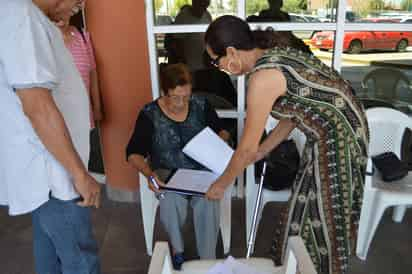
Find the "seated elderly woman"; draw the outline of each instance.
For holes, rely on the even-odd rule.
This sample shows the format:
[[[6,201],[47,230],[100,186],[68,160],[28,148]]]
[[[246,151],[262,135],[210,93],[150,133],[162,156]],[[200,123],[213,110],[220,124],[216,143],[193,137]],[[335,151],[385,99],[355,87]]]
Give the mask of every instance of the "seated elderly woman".
[[[161,85],[164,95],[145,106],[138,116],[133,134],[127,147],[127,159],[136,169],[147,177],[154,176],[159,185],[164,185],[163,182],[172,171],[179,168],[196,169],[203,169],[205,168],[184,154],[181,150],[188,141],[207,126],[213,130],[224,140],[229,139],[229,133],[223,129],[216,112],[204,97],[192,95],[191,76],[187,67],[181,63],[166,67],[163,71],[161,77]],[[184,260],[183,254],[184,248],[183,237],[181,229],[185,222],[188,205],[192,207],[198,255],[202,258],[215,258],[216,244],[219,231],[219,201],[209,201],[203,198],[167,192],[159,199],[160,207],[160,219],[169,237],[169,241],[172,249],[174,268],[179,269]],[[156,188],[149,184],[152,191],[159,192]]]

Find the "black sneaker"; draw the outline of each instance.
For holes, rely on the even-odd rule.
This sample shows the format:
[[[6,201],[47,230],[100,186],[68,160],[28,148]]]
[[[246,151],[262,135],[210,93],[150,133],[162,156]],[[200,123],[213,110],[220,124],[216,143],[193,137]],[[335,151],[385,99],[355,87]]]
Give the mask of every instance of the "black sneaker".
[[[173,268],[176,270],[180,271],[183,263],[184,263],[184,258],[183,253],[176,253],[176,254],[172,256],[172,260]]]

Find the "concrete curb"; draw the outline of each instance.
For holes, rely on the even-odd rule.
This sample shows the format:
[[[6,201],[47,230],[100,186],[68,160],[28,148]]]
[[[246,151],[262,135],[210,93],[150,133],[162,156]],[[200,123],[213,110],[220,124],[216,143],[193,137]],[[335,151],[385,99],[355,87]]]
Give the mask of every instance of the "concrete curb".
[[[353,63],[361,64],[370,65],[370,63],[374,60],[365,60],[359,59],[355,57],[345,56],[343,56],[341,60]],[[314,53],[319,59],[326,59],[330,60],[332,59],[332,55],[318,54],[317,55],[317,51],[315,48]]]
[[[310,39],[303,39],[303,42],[310,47],[310,48],[315,54],[318,58],[322,59],[326,59],[331,60],[332,58],[332,54],[326,54],[320,51],[317,47],[313,46]],[[353,63],[363,64],[368,65],[371,63],[371,60],[365,60],[359,59],[355,57],[352,57],[344,55],[343,57],[343,61],[347,61]]]

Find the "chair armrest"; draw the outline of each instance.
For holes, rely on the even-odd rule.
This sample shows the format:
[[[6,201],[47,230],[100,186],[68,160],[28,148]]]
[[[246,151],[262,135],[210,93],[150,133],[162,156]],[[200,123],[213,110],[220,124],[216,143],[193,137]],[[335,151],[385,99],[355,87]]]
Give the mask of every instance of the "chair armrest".
[[[296,262],[297,262],[297,267],[299,271],[297,273],[304,274],[316,274],[317,272],[310,257],[301,237],[297,236],[293,236],[288,238],[288,244],[284,266],[285,266],[285,273],[295,273],[297,272],[291,272],[288,268],[296,267]],[[291,254],[293,254],[295,258],[295,263],[292,258]],[[295,265],[293,266],[294,262]]]
[[[151,201],[155,194],[150,190],[150,189],[148,185],[148,181],[146,177],[142,174],[144,173],[139,172],[138,174],[139,178],[139,182],[140,196],[141,201],[144,199],[148,199],[149,196]]]
[[[172,274],[173,270],[171,262],[171,257],[169,248],[167,242],[156,242],[152,258],[151,259],[149,267],[148,274]]]

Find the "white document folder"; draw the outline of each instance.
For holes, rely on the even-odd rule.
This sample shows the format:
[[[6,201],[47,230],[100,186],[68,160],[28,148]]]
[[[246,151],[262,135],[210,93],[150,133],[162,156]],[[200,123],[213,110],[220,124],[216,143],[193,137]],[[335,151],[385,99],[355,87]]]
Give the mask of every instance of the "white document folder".
[[[184,169],[178,169],[168,181],[166,187],[162,187],[163,190],[175,192],[183,194],[203,196],[207,191],[210,185],[223,173],[231,158],[234,150],[226,143],[212,130],[208,126],[188,142],[183,149],[184,153],[207,168],[212,171]]]
[[[162,189],[183,194],[191,195],[202,196],[206,193],[212,183],[217,179],[219,175],[209,171],[202,170],[182,169],[178,169],[174,174],[168,181],[166,187],[162,187]]]

